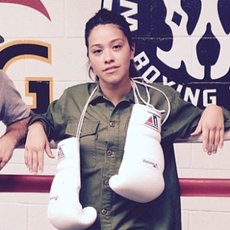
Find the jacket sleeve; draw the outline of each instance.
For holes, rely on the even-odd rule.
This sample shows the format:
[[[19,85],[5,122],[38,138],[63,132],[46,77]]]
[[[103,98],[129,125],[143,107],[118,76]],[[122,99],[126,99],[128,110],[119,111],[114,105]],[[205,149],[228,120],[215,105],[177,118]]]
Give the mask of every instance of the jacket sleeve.
[[[33,115],[29,122],[29,125],[33,124],[34,122],[39,121],[43,123],[44,129],[49,140],[55,139],[57,135],[61,137],[64,133],[66,125],[64,114],[65,105],[66,99],[66,90],[65,90],[61,97],[57,100],[53,101],[49,106],[46,113]]]
[[[187,102],[181,98],[179,93],[171,87],[166,87],[166,91],[165,92],[168,98],[170,105],[169,117],[163,125],[162,128],[162,138],[170,137],[173,141],[177,138],[187,138],[194,131],[197,126],[199,121],[202,114],[202,110],[195,106],[191,103]]]
[[[2,71],[0,71],[0,87],[1,97],[0,101],[1,109],[0,118],[5,125],[7,126],[12,123],[23,119],[29,117],[30,113],[30,110],[23,100],[18,90],[16,89],[14,84],[12,80]]]

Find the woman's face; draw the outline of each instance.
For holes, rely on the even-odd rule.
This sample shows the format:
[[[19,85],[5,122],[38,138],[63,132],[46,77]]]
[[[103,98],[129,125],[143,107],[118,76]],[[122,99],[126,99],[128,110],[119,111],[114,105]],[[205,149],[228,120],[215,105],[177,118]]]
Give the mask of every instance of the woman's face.
[[[94,72],[99,78],[100,84],[118,84],[129,81],[129,72],[130,60],[133,59],[135,50],[134,46],[130,48],[128,41],[123,32],[119,29],[117,25],[111,24],[104,25],[99,25],[93,28],[88,38],[89,46],[88,50],[89,60]]]

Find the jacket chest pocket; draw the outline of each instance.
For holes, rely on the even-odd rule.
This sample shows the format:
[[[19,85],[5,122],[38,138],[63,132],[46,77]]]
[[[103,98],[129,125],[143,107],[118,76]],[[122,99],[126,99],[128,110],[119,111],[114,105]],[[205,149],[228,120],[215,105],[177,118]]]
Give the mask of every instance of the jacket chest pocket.
[[[83,126],[82,129],[80,141],[81,164],[81,167],[84,168],[93,168],[95,167],[97,163],[97,159],[96,142],[98,133],[99,121],[97,122],[91,122],[87,121]]]
[[[91,168],[95,167],[97,158],[96,149],[96,141],[99,124],[99,121],[93,121],[95,122],[89,121],[85,121],[83,125],[81,130],[80,141],[80,154],[81,164],[81,168]],[[66,131],[69,134],[74,136],[76,134],[78,123],[78,121],[74,122],[68,123]]]

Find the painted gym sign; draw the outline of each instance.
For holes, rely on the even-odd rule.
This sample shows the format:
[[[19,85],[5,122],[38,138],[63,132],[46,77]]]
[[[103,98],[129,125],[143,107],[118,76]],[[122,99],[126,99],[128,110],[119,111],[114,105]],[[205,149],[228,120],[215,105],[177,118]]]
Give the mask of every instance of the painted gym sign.
[[[222,0],[139,0],[100,0],[101,6],[118,12],[124,15],[129,23],[133,34],[136,45],[136,51],[135,62],[142,76],[149,82],[157,81],[173,87],[180,92],[183,98],[202,108],[212,103],[221,105],[230,110],[230,105],[229,101],[230,97],[230,75],[229,71],[230,61],[228,57],[230,46],[229,36],[230,28],[229,16],[230,10],[230,2]],[[51,53],[51,45],[43,41],[23,40],[18,40],[11,42],[4,41],[4,35],[0,31],[0,68],[5,70],[15,61],[19,59],[34,59],[51,64],[52,60]],[[52,100],[52,78],[32,78],[25,78],[26,90],[26,96],[32,97],[33,101],[30,107],[36,112],[44,112],[49,104]],[[1,3],[16,4],[31,8],[40,14],[48,22],[52,21],[50,16],[46,8],[40,0],[29,1],[27,0],[0,0],[0,7]]]
[[[17,60],[22,59],[34,59],[45,62],[51,64],[51,45],[45,42],[40,41],[26,40],[17,40],[12,42],[4,43],[4,36],[0,34],[0,69],[6,70],[11,64]],[[53,79],[48,77],[40,78],[29,77],[25,79],[26,88],[26,96],[32,97],[32,104],[28,106],[36,112],[40,113],[45,112],[49,104],[52,100],[52,83]],[[40,13],[48,19],[46,20],[51,20],[49,15],[46,9],[40,0],[29,1],[25,0],[0,0],[0,4],[5,3],[17,4],[32,8]]]
[[[230,110],[230,105],[229,101],[230,97],[230,74],[229,70],[230,64],[230,58],[229,54],[230,50],[230,36],[229,38],[230,26],[229,18],[230,10],[230,2],[222,0],[150,0],[146,1],[140,0],[103,0],[101,6],[118,12],[126,17],[134,36],[136,45],[136,51],[135,62],[142,76],[149,82],[161,82],[166,85],[170,85],[180,92],[183,98],[202,108],[212,103],[221,105]]]

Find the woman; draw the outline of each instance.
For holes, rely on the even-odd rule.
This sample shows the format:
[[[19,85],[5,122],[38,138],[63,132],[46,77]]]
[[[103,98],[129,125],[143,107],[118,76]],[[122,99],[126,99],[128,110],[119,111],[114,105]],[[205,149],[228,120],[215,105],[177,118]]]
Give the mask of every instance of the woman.
[[[94,73],[96,78],[95,83],[87,83],[71,87],[65,90],[60,99],[52,102],[45,114],[41,115],[35,115],[31,120],[25,150],[25,162],[31,172],[37,173],[38,170],[43,171],[43,154],[44,148],[49,157],[54,157],[50,149],[48,140],[53,139],[57,141],[76,135],[77,126],[84,107],[88,98],[92,96],[87,107],[81,132],[80,144],[81,164],[81,178],[82,182],[80,200],[83,207],[92,206],[97,210],[97,218],[94,224],[88,229],[97,230],[103,229],[110,230],[146,229],[163,230],[181,230],[180,192],[173,147],[173,143],[176,138],[186,138],[193,135],[203,134],[203,148],[209,154],[215,153],[218,147],[223,146],[224,124],[224,116],[221,108],[217,106],[209,106],[203,111],[180,98],[178,93],[170,87],[159,84],[153,84],[148,87],[144,83],[130,80],[138,76],[133,65],[135,46],[132,40],[128,24],[123,17],[107,10],[102,9],[86,23],[85,40],[90,67],[90,73]],[[108,180],[118,172],[123,156],[127,130],[132,109],[135,102],[135,89],[141,102],[146,101],[160,111],[164,110],[162,116],[161,143],[164,153],[165,167],[164,172],[165,188],[162,194],[153,201],[145,203],[138,203],[122,197],[113,192],[109,186]],[[230,115],[226,110],[225,120],[229,119]],[[136,85],[133,91],[133,81]],[[230,126],[227,122],[225,127]],[[95,87],[96,91],[92,93]]]

